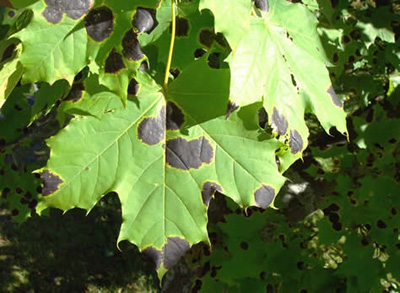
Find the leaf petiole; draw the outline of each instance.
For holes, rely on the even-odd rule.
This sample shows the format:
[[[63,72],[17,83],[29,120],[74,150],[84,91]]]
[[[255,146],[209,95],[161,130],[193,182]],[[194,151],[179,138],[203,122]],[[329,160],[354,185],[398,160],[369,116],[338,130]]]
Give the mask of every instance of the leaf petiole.
[[[169,73],[172,61],[173,55],[174,46],[176,29],[176,0],[171,0],[171,9],[172,21],[170,46],[169,50],[167,63],[165,73],[163,88],[165,92],[166,92],[168,85],[168,83]]]

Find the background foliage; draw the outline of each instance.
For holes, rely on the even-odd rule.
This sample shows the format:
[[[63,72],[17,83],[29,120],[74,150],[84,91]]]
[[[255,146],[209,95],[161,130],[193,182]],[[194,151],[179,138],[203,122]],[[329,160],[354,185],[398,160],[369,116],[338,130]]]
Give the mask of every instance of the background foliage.
[[[399,222],[400,91],[399,86],[399,4],[394,1],[345,1],[321,1],[302,1],[318,19],[317,26],[321,49],[328,56],[304,60],[318,67],[320,63],[328,65],[331,80],[340,100],[345,100],[349,141],[338,132],[327,135],[319,124],[329,129],[316,108],[305,116],[302,138],[310,131],[309,146],[304,145],[303,161],[298,161],[284,175],[289,179],[274,202],[280,211],[248,208],[243,212],[236,204],[247,207],[255,204],[244,197],[231,196],[236,203],[224,197],[217,192],[208,209],[208,233],[212,246],[212,254],[206,245],[198,244],[164,278],[163,290],[221,291],[240,292],[250,289],[255,292],[271,292],[286,291],[311,292],[329,290],[356,292],[397,291],[400,272],[396,261],[400,253]],[[99,83],[129,103],[126,91],[136,94],[136,85],[129,77],[134,75],[142,86],[142,92],[156,101],[155,86],[139,73],[140,66],[150,63],[149,73],[161,85],[169,43],[170,3],[165,0],[157,11],[158,26],[149,34],[140,34],[138,38],[145,54],[123,51],[124,28],[115,26],[113,36],[100,46],[94,41],[83,36],[78,28],[83,23],[65,17],[64,32],[52,26],[41,42],[35,32],[44,20],[34,14],[43,9],[44,2],[39,1],[33,10],[2,9],[2,92],[8,97],[1,109],[0,132],[1,146],[0,167],[2,204],[16,221],[26,221],[41,199],[42,183],[31,172],[46,165],[49,153],[44,141],[69,122],[72,115],[91,116],[93,122],[121,106],[121,113],[126,113],[119,101],[98,91]],[[172,92],[167,99],[178,103],[185,113],[192,113],[172,90],[184,92],[185,84],[191,90],[201,89],[202,83],[188,77],[201,72],[217,81],[231,68],[232,81],[235,77],[235,65],[246,50],[219,18],[224,18],[214,1],[201,1],[202,8],[209,8],[215,16],[214,32],[212,14],[206,11],[200,14],[195,4],[184,1],[179,14],[190,19],[192,28],[187,37],[177,38],[171,74],[182,72],[181,77],[171,84]],[[286,38],[273,30],[258,29],[257,19],[248,24],[257,27],[244,43],[252,49],[260,37],[275,43],[284,42],[287,46],[276,45],[275,52],[260,52],[261,56],[278,53],[283,59],[267,70],[271,76],[263,76],[263,71],[255,72],[253,88],[258,88],[260,95],[266,90],[302,95],[310,82],[302,75],[304,66],[295,72],[296,58],[289,73],[283,65],[295,53],[280,50],[299,49],[311,52],[311,48],[296,44],[296,33],[290,35],[297,46],[293,49]],[[36,282],[30,271],[23,274],[31,276],[12,279],[11,274],[27,264],[10,257],[6,247],[16,247],[12,240],[26,241],[8,226],[2,228],[8,239],[1,241],[5,264],[17,264],[9,271],[2,264],[3,288],[42,289],[44,284]],[[33,70],[42,57],[21,59],[24,70],[16,60],[21,53],[21,45],[15,37],[22,39],[30,50],[39,50],[35,43],[51,44],[50,34],[56,43],[62,38],[63,53],[69,51],[64,57],[57,56],[41,70]],[[290,128],[298,123],[283,99],[274,104],[264,101],[270,120],[275,104],[283,107],[289,127],[282,132],[282,123],[267,121],[265,113],[260,112],[259,124],[272,136],[277,133],[290,139]],[[135,59],[118,75],[109,75],[99,64],[105,64],[110,52],[114,59],[119,55]],[[89,273],[77,290],[90,290],[90,284],[111,289],[128,284],[114,279],[108,283],[99,282]],[[77,58],[72,62],[68,59],[74,51],[78,55],[83,51],[95,56],[87,70],[99,73],[92,79],[85,70],[75,76],[86,60]],[[254,102],[225,92],[217,114],[224,120],[226,97],[243,106]],[[118,224],[111,201],[106,204],[113,211],[95,210],[104,221]],[[129,26],[136,6],[125,8],[119,24]],[[76,276],[69,277],[62,271],[57,286],[78,284]],[[280,154],[283,171],[301,155]],[[193,52],[203,56],[204,64],[184,68],[193,58]],[[50,225],[36,216],[21,227],[43,222],[38,228]],[[286,15],[273,14],[290,30],[290,21]],[[286,74],[295,78],[294,91],[287,78],[276,80],[272,78]],[[256,85],[264,80],[274,80],[271,86],[263,89]],[[244,4],[239,8],[251,10],[249,1],[238,1]],[[108,1],[112,10],[121,9],[115,1]],[[228,121],[235,124],[238,114],[235,110]],[[142,3],[137,4],[155,8],[156,1]],[[75,102],[84,90],[84,98],[78,107]],[[110,246],[110,255],[118,255],[115,247]],[[113,44],[122,42],[122,46],[113,52]],[[245,86],[234,91],[244,93],[249,90]],[[72,87],[65,80],[48,84],[66,76]],[[272,12],[275,7],[279,1],[270,1]],[[77,34],[67,33],[77,25]],[[207,65],[220,70],[214,74]],[[203,124],[201,116],[194,124]],[[231,49],[234,53],[224,62]],[[196,39],[201,31],[204,38]],[[63,72],[52,72],[59,67]],[[85,48],[73,45],[75,41]],[[22,75],[23,83],[17,83]],[[75,147],[70,143],[66,149]],[[300,104],[293,111],[299,111]],[[185,32],[184,25],[179,26]]]

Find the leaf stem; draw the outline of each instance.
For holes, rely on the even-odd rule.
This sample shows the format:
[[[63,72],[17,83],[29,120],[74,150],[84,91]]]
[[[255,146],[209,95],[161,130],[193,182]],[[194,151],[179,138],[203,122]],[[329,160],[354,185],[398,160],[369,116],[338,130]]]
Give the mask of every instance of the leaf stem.
[[[172,60],[174,47],[175,38],[176,30],[176,0],[171,0],[171,6],[172,22],[171,37],[167,63],[165,73],[163,88],[165,92],[167,89],[169,76],[169,72],[171,67]]]

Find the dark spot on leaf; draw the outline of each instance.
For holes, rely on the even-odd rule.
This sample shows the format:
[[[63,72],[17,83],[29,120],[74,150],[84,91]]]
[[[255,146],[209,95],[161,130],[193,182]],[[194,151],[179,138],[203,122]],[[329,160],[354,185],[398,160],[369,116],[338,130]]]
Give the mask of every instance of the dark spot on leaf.
[[[202,286],[202,281],[199,279],[198,278],[195,282],[195,286],[192,289],[192,293],[195,293],[199,292]]]
[[[111,10],[107,7],[101,7],[96,9],[91,10],[85,18],[85,25],[87,33],[91,38],[97,42],[101,42],[110,36],[114,29],[113,14]]]
[[[14,108],[14,109],[18,111],[22,111],[22,109],[19,105],[15,105]]]
[[[303,261],[299,261],[298,263],[297,261],[297,268],[300,270],[304,270],[305,265]]]
[[[203,136],[193,140],[188,141],[180,137],[167,141],[166,150],[166,160],[168,164],[172,167],[184,170],[195,169],[200,168],[203,163],[207,164],[211,162],[214,157],[214,151],[208,140]]]
[[[181,109],[174,103],[169,101],[167,104],[167,111],[166,116],[167,114],[166,121],[166,126],[167,130],[178,130],[183,124],[185,120],[184,115]]]
[[[229,46],[227,41],[225,37],[222,33],[218,32],[215,36],[215,39],[220,46],[224,48],[227,48]]]
[[[1,194],[2,198],[6,199],[5,198],[7,197],[11,190],[10,189],[6,187],[6,188],[3,189]]]
[[[11,58],[14,51],[16,47],[16,45],[15,44],[11,44],[4,50],[0,63],[3,62],[8,59]]]
[[[148,247],[142,251],[142,254],[149,258],[155,265],[156,270],[158,270],[160,268],[162,257],[162,252],[152,247]]]
[[[216,191],[222,192],[222,190],[221,186],[214,182],[213,182],[208,181],[203,184],[201,193],[202,197],[203,203],[208,207],[212,196],[214,195]]]
[[[189,32],[189,21],[185,18],[184,18],[177,16],[176,19],[176,37],[183,37],[188,36]],[[172,33],[172,27],[170,24],[170,33]]]
[[[263,185],[255,191],[254,196],[255,201],[256,205],[260,207],[265,209],[266,208],[271,204],[275,196],[275,191],[272,187],[265,185]]]
[[[350,38],[346,35],[345,34],[342,38],[343,45],[344,44],[346,44],[350,42]]]
[[[329,218],[330,222],[335,223],[339,222],[340,218],[338,214],[336,213],[329,213]]]
[[[64,182],[59,176],[55,174],[48,170],[44,170],[41,174],[41,178],[43,182],[43,186],[42,193],[43,196],[48,196],[52,194],[58,190],[60,185]]]
[[[239,108],[239,105],[236,103],[230,100],[229,99],[226,111],[225,119],[227,120],[231,114],[233,112]]]
[[[400,250],[400,243],[398,243],[394,246],[396,246],[396,248]]]
[[[29,201],[32,197],[32,194],[28,191],[24,194],[24,198],[28,199]]]
[[[333,63],[337,63],[339,60],[339,56],[337,52],[336,51],[333,55],[333,60],[332,58],[333,62]]]
[[[117,73],[121,70],[125,68],[125,65],[123,61],[122,56],[118,53],[116,51],[114,47],[113,49],[107,58],[105,62],[105,72],[108,73],[113,73],[113,74]]]
[[[267,272],[264,271],[260,272],[259,276],[261,280],[265,280],[266,274],[266,273]]]
[[[47,6],[45,10],[44,10],[42,14],[46,19],[49,22],[54,24],[59,23],[62,19],[64,13],[66,13],[68,17],[72,18],[72,19],[76,20],[80,18],[89,11],[91,4],[92,0],[44,0]]]
[[[391,214],[394,215],[398,214],[397,213],[397,210],[394,208],[391,209]]]
[[[36,188],[36,190],[38,193],[42,193],[42,188],[43,187],[39,186]]]
[[[243,250],[248,250],[249,248],[249,244],[247,242],[243,241],[240,243],[240,248]]]
[[[269,11],[269,1],[267,0],[255,0],[255,6],[262,11],[267,12]]]
[[[5,170],[4,169],[0,169],[0,176],[4,176],[5,172]]]
[[[215,39],[215,35],[214,32],[208,29],[203,29],[199,34],[199,40],[200,44],[204,45],[205,47],[210,48]]]
[[[82,84],[73,84],[73,85],[67,97],[66,96],[66,100],[70,100],[74,102],[76,102],[80,100],[82,98],[84,90],[84,85]]]
[[[28,204],[29,201],[27,199],[23,198],[20,200],[20,202],[23,206],[24,205]]]
[[[289,147],[290,147],[292,153],[295,154],[301,151],[303,147],[303,141],[300,135],[297,130],[291,130],[290,133]]]
[[[19,213],[18,209],[14,209],[11,211],[11,215],[14,216],[14,217],[19,215]]]
[[[339,99],[336,94],[332,86],[332,85],[328,88],[327,93],[330,95],[333,102],[336,106],[341,107],[343,106],[343,104]]]
[[[18,187],[15,189],[17,194],[20,194],[24,191],[19,187]]]
[[[341,231],[342,229],[342,224],[338,222],[336,222],[332,224],[332,228],[337,231]]]
[[[378,220],[377,223],[377,227],[381,229],[383,229],[387,228],[387,226],[385,222],[381,220]]]
[[[217,52],[212,52],[208,57],[207,62],[208,60],[208,65],[210,68],[219,69],[220,67],[220,59],[221,53]]]
[[[171,69],[170,69],[169,73],[170,71],[170,73],[174,78],[175,79],[178,77],[181,72],[179,69],[180,68],[173,68]]]
[[[9,10],[11,11],[8,11],[8,15],[11,19],[12,18],[15,16],[15,12],[13,10]]]
[[[356,29],[350,32],[350,36],[353,40],[357,40],[360,39],[361,35],[361,34],[360,30]]]
[[[11,164],[11,169],[14,171],[18,171],[19,170],[16,164]]]
[[[287,131],[288,126],[288,122],[284,115],[280,112],[274,107],[271,121],[273,130],[280,135],[284,135]]]
[[[144,118],[140,123],[138,127],[138,138],[148,145],[156,145],[164,139],[165,135],[165,108],[164,106],[157,117],[152,117]]]
[[[198,49],[196,49],[194,53],[194,57],[197,58],[199,58],[203,56],[206,52],[207,51],[201,48]]]
[[[167,242],[168,243],[164,245],[163,250],[164,266],[167,270],[168,269],[172,268],[179,260],[190,248],[190,247],[189,243],[185,240],[177,237],[168,237]]]
[[[128,95],[133,96],[137,96],[138,90],[139,92],[140,86],[138,82],[137,82],[135,78],[132,78],[129,83],[128,90]]]
[[[332,204],[328,206],[328,209],[331,211],[335,212],[340,210],[340,208],[336,203],[332,203]]]
[[[38,203],[36,200],[33,200],[29,202],[28,207],[31,209],[37,208],[36,207]]]
[[[137,33],[136,35],[132,29],[125,34],[125,35],[122,42],[123,52],[124,56],[129,60],[136,61],[143,59],[144,57],[140,44],[137,38]]]
[[[368,246],[370,243],[366,237],[363,237],[360,242],[361,242],[362,246]]]
[[[155,18],[155,11],[150,9],[144,8],[139,7],[136,12],[133,19],[132,24],[132,25],[138,33],[145,33],[143,32],[149,33],[156,27]]]

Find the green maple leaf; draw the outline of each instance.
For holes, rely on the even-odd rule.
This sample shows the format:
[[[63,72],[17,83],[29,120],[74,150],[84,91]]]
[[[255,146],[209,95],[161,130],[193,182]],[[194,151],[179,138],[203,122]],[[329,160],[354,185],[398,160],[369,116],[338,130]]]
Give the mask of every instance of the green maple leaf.
[[[201,8],[210,8],[215,15],[215,27],[225,34],[233,50],[227,60],[230,65],[231,75],[230,98],[230,107],[250,105],[255,102],[261,101],[269,116],[269,123],[276,134],[286,138],[289,148],[285,149],[279,154],[281,161],[281,171],[285,170],[296,160],[301,157],[302,152],[307,146],[308,129],[304,120],[304,112],[311,112],[316,115],[327,132],[334,126],[342,133],[346,133],[345,114],[342,108],[342,103],[337,97],[332,87],[328,72],[325,66],[328,62],[316,29],[318,22],[314,16],[304,5],[291,3],[286,1],[269,0],[269,12],[259,12],[260,16],[252,16],[248,29],[241,33],[241,37],[239,41],[235,38],[229,38],[236,30],[236,26],[230,26],[230,18],[222,14],[224,4],[211,0],[203,0]],[[231,7],[237,15],[244,14],[236,19],[242,32],[246,26],[246,12],[238,6]]]
[[[123,221],[118,241],[129,240],[155,260],[160,278],[190,246],[201,241],[208,242],[207,229],[207,206],[211,197],[216,190],[223,192],[244,207],[255,205],[265,208],[270,205],[284,181],[276,166],[274,151],[282,145],[274,139],[269,139],[259,131],[254,114],[254,107],[244,108],[233,115],[229,121],[225,120],[225,108],[228,98],[229,70],[210,70],[203,58],[189,66],[170,86],[165,97],[160,88],[143,75],[137,76],[142,86],[137,98],[128,100],[126,110],[122,107],[118,99],[113,99],[112,112],[107,111],[98,117],[86,117],[74,119],[67,127],[48,141],[51,151],[50,160],[42,172],[46,205],[66,210],[76,207],[90,210],[103,195],[111,191],[117,192],[121,202]]]

